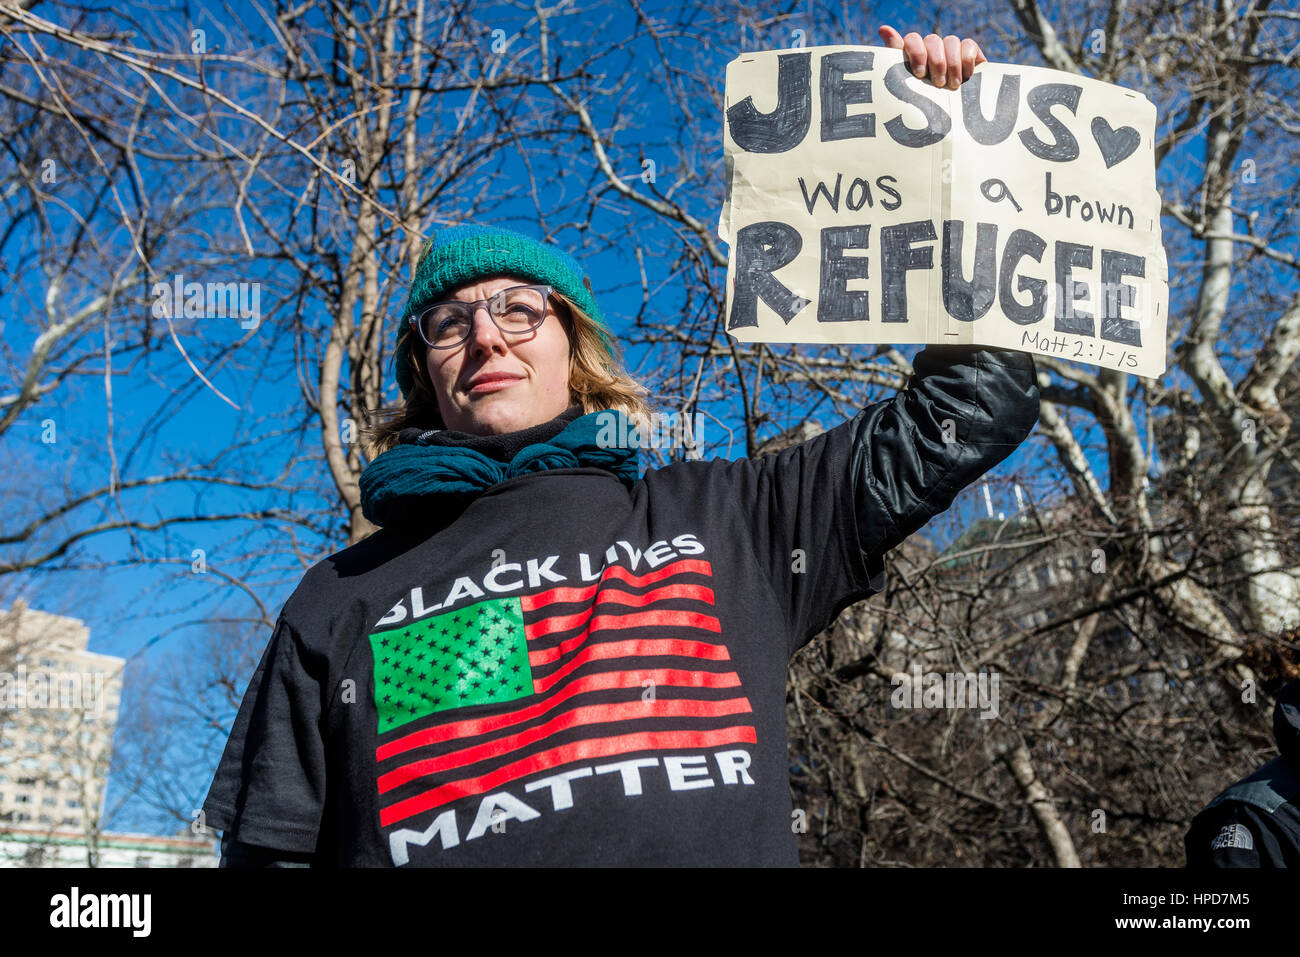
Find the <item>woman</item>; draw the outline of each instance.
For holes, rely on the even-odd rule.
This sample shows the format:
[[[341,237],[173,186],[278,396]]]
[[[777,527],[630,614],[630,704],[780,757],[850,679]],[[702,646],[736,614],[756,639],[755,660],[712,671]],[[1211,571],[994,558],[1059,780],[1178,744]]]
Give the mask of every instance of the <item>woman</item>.
[[[644,390],[622,372],[588,280],[572,257],[516,232],[466,225],[441,231],[424,249],[400,324],[395,367],[404,402],[397,417],[374,436],[373,461],[361,478],[363,509],[382,530],[311,568],[285,608],[244,700],[204,809],[207,823],[223,832],[224,865],[462,866],[492,864],[795,865],[783,707],[789,658],[852,603],[883,588],[883,555],[1018,446],[1037,420],[1039,392],[1028,354],[966,347],[930,347],[920,352],[909,387],[821,436],[760,461],[688,461],[640,474],[636,448],[623,441],[628,420],[645,413]],[[886,27],[880,33],[939,85],[952,85],[983,59],[971,41],[902,38]]]

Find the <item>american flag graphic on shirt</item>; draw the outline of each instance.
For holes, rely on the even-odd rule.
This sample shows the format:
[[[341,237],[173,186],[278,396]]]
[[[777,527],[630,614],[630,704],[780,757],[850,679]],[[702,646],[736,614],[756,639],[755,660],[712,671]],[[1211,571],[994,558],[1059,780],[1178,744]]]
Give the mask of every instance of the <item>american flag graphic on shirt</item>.
[[[381,823],[385,828],[457,800],[498,790],[522,778],[567,764],[646,751],[704,748],[757,741],[750,703],[733,668],[715,611],[710,562],[699,559],[682,559],[639,574],[619,565],[605,566],[599,581],[479,602],[370,636],[374,659],[379,741],[377,754]]]

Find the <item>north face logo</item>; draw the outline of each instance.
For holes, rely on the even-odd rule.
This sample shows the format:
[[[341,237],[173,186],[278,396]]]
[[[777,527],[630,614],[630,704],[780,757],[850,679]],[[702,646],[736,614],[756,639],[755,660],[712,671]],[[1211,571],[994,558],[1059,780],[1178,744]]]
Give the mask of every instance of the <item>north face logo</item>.
[[[1253,839],[1249,830],[1241,824],[1228,824],[1223,827],[1212,843],[1212,849],[1216,849],[1233,847],[1247,849],[1253,849]]]

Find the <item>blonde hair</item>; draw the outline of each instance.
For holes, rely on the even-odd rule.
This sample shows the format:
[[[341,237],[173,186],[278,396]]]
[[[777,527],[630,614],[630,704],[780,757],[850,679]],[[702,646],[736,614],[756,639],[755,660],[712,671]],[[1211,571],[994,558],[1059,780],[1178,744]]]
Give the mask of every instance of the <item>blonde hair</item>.
[[[564,327],[569,343],[569,375],[570,405],[581,405],[584,414],[610,409],[621,410],[635,421],[648,419],[653,412],[647,397],[650,391],[624,371],[618,345],[610,339],[608,352],[600,327],[568,297],[553,293],[560,306],[556,311]],[[397,445],[400,431],[413,426],[424,430],[445,428],[436,397],[425,371],[423,343],[409,326],[402,334],[402,340],[416,336],[405,351],[413,371],[412,388],[404,399],[375,411],[375,426],[363,430],[368,436],[366,453],[371,460]]]

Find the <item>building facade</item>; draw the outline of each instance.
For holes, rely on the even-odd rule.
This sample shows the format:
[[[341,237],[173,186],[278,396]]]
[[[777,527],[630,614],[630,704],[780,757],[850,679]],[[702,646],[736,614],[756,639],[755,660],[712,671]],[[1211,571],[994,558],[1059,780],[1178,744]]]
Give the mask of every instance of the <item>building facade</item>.
[[[100,834],[95,844],[97,866],[104,868],[217,868],[219,861],[212,839],[183,832],[173,837],[113,832]],[[0,827],[0,867],[83,868],[88,866],[90,846],[86,833],[73,829],[53,829],[24,826]]]
[[[173,837],[101,832],[125,659],[88,651],[89,628],[79,620],[31,609],[19,598],[7,611],[0,611],[0,866],[86,866],[95,857],[99,866],[216,866],[212,839],[186,833]]]

